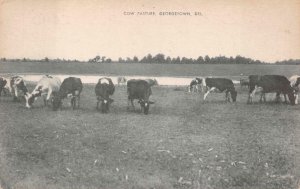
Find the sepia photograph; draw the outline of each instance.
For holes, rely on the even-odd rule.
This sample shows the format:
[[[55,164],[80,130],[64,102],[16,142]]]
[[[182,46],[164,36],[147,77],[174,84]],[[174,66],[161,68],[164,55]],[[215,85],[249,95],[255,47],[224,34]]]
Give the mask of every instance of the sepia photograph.
[[[0,189],[300,189],[300,81],[300,0],[139,0],[0,0]]]

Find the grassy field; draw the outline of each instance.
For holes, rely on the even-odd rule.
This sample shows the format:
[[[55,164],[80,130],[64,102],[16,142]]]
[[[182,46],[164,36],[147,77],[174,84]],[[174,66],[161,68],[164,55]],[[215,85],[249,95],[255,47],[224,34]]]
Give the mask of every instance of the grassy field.
[[[214,93],[210,94],[204,103],[200,94],[185,92],[183,88],[163,87],[154,87],[152,99],[156,104],[150,108],[150,113],[146,116],[137,111],[126,111],[127,104],[125,87],[117,87],[113,97],[115,101],[112,105],[110,113],[102,114],[95,110],[96,102],[94,94],[94,86],[85,84],[81,100],[82,107],[78,110],[73,111],[66,100],[62,111],[54,112],[48,107],[43,107],[41,99],[35,103],[35,107],[30,110],[25,109],[24,103],[13,103],[9,97],[0,97],[0,117],[2,121],[0,128],[0,177],[3,188],[30,189],[78,188],[82,189],[107,188],[194,188],[209,189],[213,188],[248,189],[268,189],[299,188],[300,168],[300,106],[292,106],[281,103],[277,104],[273,103],[246,105],[247,95],[247,90],[238,88],[238,98],[236,103],[224,103],[224,94]]]
[[[242,72],[244,75],[257,74],[277,74],[284,75],[288,77],[300,73],[300,66],[294,65],[223,65],[201,65],[187,64],[183,65],[179,64],[130,64],[119,63],[103,64],[75,63],[67,63],[23,62],[9,62],[3,63],[0,63],[0,73],[35,73],[70,74],[83,74],[120,75],[133,75],[156,76],[227,76],[239,76]]]

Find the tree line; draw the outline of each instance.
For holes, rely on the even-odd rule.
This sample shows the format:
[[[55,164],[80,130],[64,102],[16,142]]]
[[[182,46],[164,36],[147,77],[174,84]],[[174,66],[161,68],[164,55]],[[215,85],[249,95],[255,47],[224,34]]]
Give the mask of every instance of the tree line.
[[[107,56],[102,56],[98,55],[92,58],[87,61],[80,61],[76,59],[62,59],[58,58],[54,59],[50,59],[47,57],[38,60],[34,59],[25,58],[21,59],[11,59],[1,58],[0,61],[5,62],[57,62],[57,63],[61,62],[65,62],[69,63],[76,62],[100,63],[142,63],[165,64],[266,64],[271,62],[265,62],[258,60],[256,60],[238,55],[235,57],[229,56],[231,57],[221,56],[209,57],[208,55],[204,56],[199,56],[198,58],[176,57],[165,56],[164,54],[160,53],[155,55],[148,54],[140,59],[136,56],[132,57],[133,58],[128,57],[124,58],[121,57],[117,60],[113,60],[110,58],[105,57]],[[294,65],[300,65],[300,59],[291,59],[287,60],[273,62],[276,64],[280,64],[285,65],[289,64]]]

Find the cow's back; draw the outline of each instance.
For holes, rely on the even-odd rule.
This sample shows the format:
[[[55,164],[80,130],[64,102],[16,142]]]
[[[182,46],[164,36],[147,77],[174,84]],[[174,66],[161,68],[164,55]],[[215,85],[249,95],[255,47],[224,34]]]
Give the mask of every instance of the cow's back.
[[[150,96],[151,94],[151,88],[148,82],[144,80],[129,80],[127,83],[127,90],[129,98],[133,99],[146,98]]]
[[[221,91],[224,91],[226,89],[234,89],[234,85],[232,81],[232,80],[225,78],[206,78],[206,85],[211,88],[211,87],[215,87]]]
[[[290,86],[290,82],[285,76],[277,75],[262,75],[258,83],[258,86],[262,87],[264,91],[264,92],[281,91],[287,91],[291,90]]]
[[[60,90],[60,92],[69,93],[73,93],[75,91],[79,91],[79,94],[82,90],[83,86],[80,78],[70,77],[68,78],[66,78],[61,85]]]
[[[55,77],[50,77],[44,76],[38,81],[37,86],[37,87],[41,86],[45,89],[47,89],[51,88],[53,92],[54,91],[59,91],[60,85],[61,87],[61,82],[59,78]]]
[[[107,81],[109,81],[109,83],[101,83],[100,81],[96,84],[95,88],[95,92],[97,96],[102,96],[103,98],[106,94],[110,95],[114,95],[113,94],[115,90],[114,84],[112,83],[111,79]]]

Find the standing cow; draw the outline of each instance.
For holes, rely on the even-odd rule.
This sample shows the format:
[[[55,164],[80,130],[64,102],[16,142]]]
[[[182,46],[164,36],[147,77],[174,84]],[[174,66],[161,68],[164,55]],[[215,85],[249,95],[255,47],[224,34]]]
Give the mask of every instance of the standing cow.
[[[62,100],[67,97],[70,96],[71,98],[71,104],[73,109],[77,108],[75,107],[79,108],[80,104],[79,105],[80,99],[80,95],[83,88],[83,86],[80,78],[72,77],[71,77],[64,79],[64,81],[62,83],[58,92],[53,93],[54,96],[52,104],[53,104],[53,110],[55,111],[62,106]]]
[[[115,87],[111,79],[109,78],[104,77],[99,79],[98,82],[95,87],[95,91],[97,98],[97,105],[96,109],[99,110],[99,105],[101,102],[101,109],[102,113],[107,113],[109,109],[109,105],[114,101],[108,96],[113,95],[113,94],[115,90]]]
[[[150,84],[147,81],[143,80],[138,80],[132,79],[127,82],[128,103],[128,107],[128,109],[130,105],[129,104],[131,102],[132,107],[135,108],[134,105],[133,100],[136,99],[138,100],[138,103],[140,103],[141,109],[144,113],[145,114],[147,115],[149,111],[150,104],[154,104],[154,102],[150,101],[149,98],[152,93]]]
[[[226,102],[230,102],[230,96],[231,96],[232,101],[236,103],[237,93],[233,84],[232,80],[225,78],[205,78],[203,79],[202,80],[202,85],[206,87],[207,89],[207,91],[204,95],[204,100],[205,100],[208,94],[213,91],[217,89],[218,90],[221,92],[225,91],[225,100]],[[229,93],[230,95],[229,97]]]
[[[292,105],[296,104],[295,103],[294,89],[291,87],[290,82],[285,76],[277,75],[261,75],[263,76],[257,75],[250,75],[249,78],[249,86],[250,84],[249,96],[247,102],[248,104],[251,103],[256,91],[260,88],[262,89],[260,99],[261,103],[263,98],[265,103],[266,101],[265,93],[276,93],[276,100],[278,101],[280,98],[280,94],[284,94],[284,96],[288,95],[289,100]]]
[[[43,96],[44,101],[44,105],[47,106],[51,96],[52,96],[52,93],[58,92],[61,84],[61,82],[59,78],[50,76],[49,75],[45,75],[39,80],[36,86],[32,92],[33,93],[28,93],[25,95],[26,103],[26,107],[30,109],[33,103],[38,97]]]

